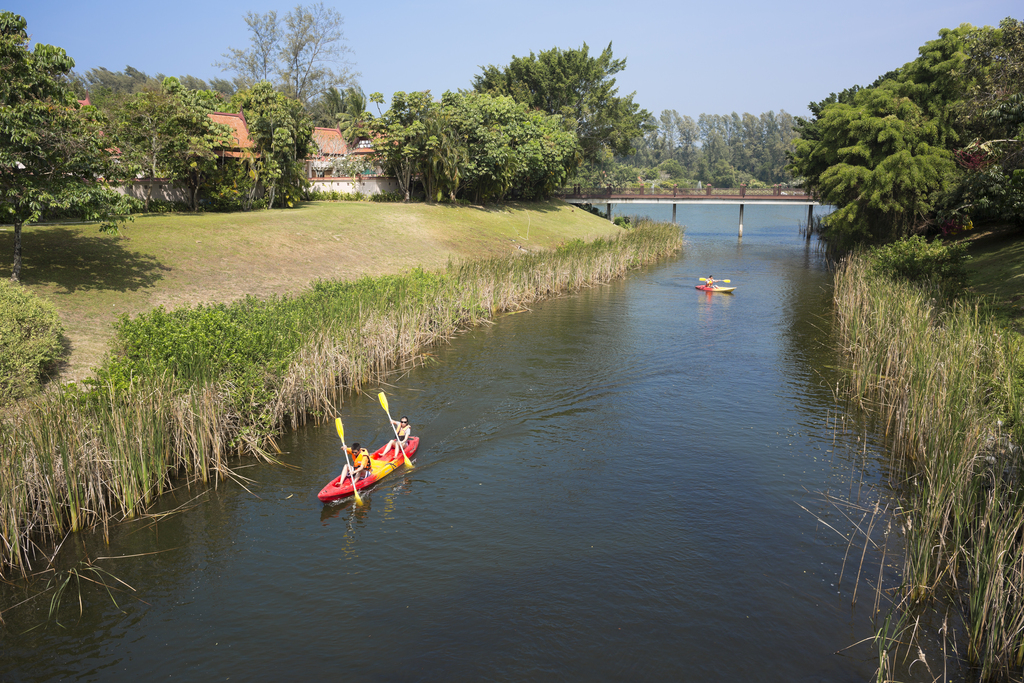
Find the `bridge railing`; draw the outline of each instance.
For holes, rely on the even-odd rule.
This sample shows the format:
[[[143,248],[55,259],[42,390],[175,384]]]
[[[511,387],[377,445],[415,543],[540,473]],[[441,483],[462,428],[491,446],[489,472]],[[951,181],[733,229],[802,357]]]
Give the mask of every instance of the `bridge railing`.
[[[590,199],[628,198],[649,196],[656,197],[729,197],[733,198],[778,196],[807,197],[808,193],[802,188],[779,185],[763,188],[750,188],[743,186],[732,188],[721,188],[708,185],[700,188],[661,187],[653,188],[642,185],[619,187],[588,187],[575,186],[563,189],[556,194],[563,198]]]

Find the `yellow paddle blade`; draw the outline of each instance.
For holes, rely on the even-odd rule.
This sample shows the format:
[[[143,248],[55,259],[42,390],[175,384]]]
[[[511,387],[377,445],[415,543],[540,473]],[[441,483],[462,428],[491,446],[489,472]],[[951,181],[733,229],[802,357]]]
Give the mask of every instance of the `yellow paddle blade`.
[[[384,393],[380,392],[378,396],[380,403],[387,413],[389,413],[388,401]]]
[[[414,466],[410,459],[407,455],[403,453],[404,460],[404,464],[409,468],[413,468]]]
[[[336,428],[339,436],[344,444],[344,435],[342,422],[340,417],[336,417]]]
[[[353,483],[353,494],[357,505],[362,505],[362,500],[358,492],[355,487],[354,482]]]

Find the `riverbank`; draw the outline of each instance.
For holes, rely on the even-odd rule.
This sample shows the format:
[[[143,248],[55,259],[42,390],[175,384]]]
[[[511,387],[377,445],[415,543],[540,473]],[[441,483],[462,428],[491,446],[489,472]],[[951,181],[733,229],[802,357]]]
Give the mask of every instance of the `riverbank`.
[[[442,268],[448,261],[545,250],[572,239],[590,240],[621,233],[621,229],[587,212],[557,201],[479,207],[359,202],[304,202],[295,209],[244,213],[172,214],[142,216],[127,224],[117,236],[100,234],[95,224],[62,223],[32,226],[23,233],[24,257],[23,286],[56,304],[66,331],[71,351],[58,379],[83,380],[109,350],[112,323],[122,315],[135,315],[162,305],[167,308],[237,300],[243,297],[298,294],[317,278],[352,280],[368,275],[393,274],[417,266],[429,269]],[[9,277],[14,234],[9,226],[0,226],[0,277]]]
[[[905,535],[905,565],[896,614],[879,635],[879,681],[887,678],[898,657],[916,658],[916,651],[905,650],[921,614],[940,599],[961,609],[943,634],[984,680],[1009,680],[1020,675],[1024,654],[1024,467],[1019,446],[1024,438],[1024,343],[1013,327],[1019,324],[1021,291],[1013,292],[1005,285],[1017,276],[992,267],[998,263],[1019,269],[1006,255],[1021,250],[1020,239],[1003,238],[977,244],[973,286],[984,298],[966,297],[944,305],[941,293],[926,286],[878,280],[863,257],[850,259],[837,275],[835,301],[840,346],[849,361],[848,390],[853,400],[879,417],[886,428],[892,482],[903,504],[896,518]]]
[[[68,533],[136,515],[176,477],[208,479],[229,476],[228,458],[241,453],[274,460],[275,437],[283,428],[332,415],[345,392],[381,378],[403,364],[415,363],[422,350],[452,336],[460,329],[504,311],[520,309],[531,301],[622,276],[626,271],[680,250],[682,232],[674,225],[648,223],[608,239],[572,239],[549,251],[516,250],[509,255],[449,263],[441,270],[412,269],[400,275],[346,280],[321,280],[297,296],[240,299],[232,304],[201,305],[169,311],[158,309],[118,323],[113,355],[98,369],[96,380],[60,391],[49,391],[20,407],[0,428],[0,530],[8,544],[0,550],[0,564],[26,572],[37,553],[35,544],[51,544]]]

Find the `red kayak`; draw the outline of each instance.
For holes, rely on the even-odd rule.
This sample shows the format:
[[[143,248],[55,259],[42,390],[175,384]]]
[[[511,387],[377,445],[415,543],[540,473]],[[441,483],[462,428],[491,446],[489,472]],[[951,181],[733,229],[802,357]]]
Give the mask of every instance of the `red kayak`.
[[[361,491],[371,486],[404,464],[404,459],[401,451],[397,453],[390,452],[386,458],[380,460],[380,455],[386,446],[382,446],[370,456],[371,474],[357,481],[355,488]],[[321,501],[326,502],[336,501],[353,495],[352,479],[348,476],[342,484],[340,475],[330,482],[319,492],[318,497]],[[405,454],[411,459],[418,447],[420,437],[412,436],[405,447]]]
[[[702,291],[708,292],[731,293],[737,288],[733,287],[724,287],[701,285],[697,285],[695,288]]]

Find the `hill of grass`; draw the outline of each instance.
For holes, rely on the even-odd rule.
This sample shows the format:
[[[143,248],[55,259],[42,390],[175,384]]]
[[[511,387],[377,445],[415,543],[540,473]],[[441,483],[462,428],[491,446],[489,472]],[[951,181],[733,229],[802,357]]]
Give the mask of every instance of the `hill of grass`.
[[[1018,330],[1024,325],[1024,235],[1017,231],[1004,230],[986,233],[973,240],[970,248],[971,260],[967,263],[971,274],[971,286],[976,293],[989,298],[995,303],[1001,313],[1014,323]]]
[[[62,379],[84,379],[107,351],[113,321],[123,314],[133,315],[160,305],[171,308],[209,302],[228,302],[247,295],[262,296],[299,292],[315,279],[357,279],[365,275],[396,273],[415,266],[442,267],[447,261],[546,249],[576,238],[589,240],[621,231],[611,223],[572,206],[555,201],[482,207],[356,202],[308,202],[294,209],[227,214],[171,214],[138,217],[117,235],[100,234],[95,224],[62,223],[32,226],[23,232],[24,263],[21,283],[57,305],[72,349]],[[13,242],[13,228],[0,227],[0,277],[9,277]]]

